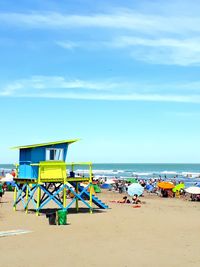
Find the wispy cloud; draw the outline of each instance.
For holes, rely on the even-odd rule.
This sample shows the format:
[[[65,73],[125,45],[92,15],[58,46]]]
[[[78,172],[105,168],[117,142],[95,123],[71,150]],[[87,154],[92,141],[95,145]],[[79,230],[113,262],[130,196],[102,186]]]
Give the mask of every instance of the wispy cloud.
[[[165,64],[185,66],[196,65],[200,65],[200,47],[199,49],[200,19],[196,11],[195,15],[185,12],[170,12],[171,8],[167,7],[168,12],[163,12],[164,7],[161,15],[152,11],[145,13],[140,10],[124,9],[118,9],[101,13],[94,13],[87,15],[73,14],[54,12],[6,13],[0,12],[0,28],[10,27],[27,29],[46,30],[60,30],[64,32],[67,29],[80,29],[89,31],[95,29],[99,34],[92,34],[93,41],[82,40],[83,34],[75,42],[74,39],[65,41],[60,38],[56,42],[57,45],[65,49],[71,50],[81,48],[87,49],[90,47],[97,49],[107,49],[111,48],[128,50],[130,57],[139,61],[143,61],[154,64]]]
[[[79,89],[101,91],[111,90],[112,88],[116,88],[116,84],[111,82],[107,83],[96,82],[90,81],[86,81],[78,79],[71,80],[60,76],[34,76],[28,79],[20,79],[10,84],[5,85],[0,91],[0,95],[3,96],[8,96],[25,95],[29,96],[33,93],[37,96],[44,94],[46,95],[46,91],[50,93],[52,90],[54,91],[63,90],[57,93],[61,95],[64,89],[67,90],[77,90]]]
[[[41,13],[36,12],[26,13],[0,13],[0,21],[1,25],[11,25],[16,27],[35,28],[42,29],[49,28],[47,29],[63,28],[74,27],[72,28],[95,27],[134,30],[153,33],[156,32],[186,33],[187,32],[200,32],[200,28],[197,26],[200,24],[200,20],[199,16],[194,17],[190,16],[175,16],[177,15],[169,16],[163,16],[151,14],[145,14],[135,11],[126,9],[126,11],[118,9],[118,10],[114,12],[100,13],[96,13],[89,15],[75,15],[60,13],[51,12]]]
[[[162,18],[157,18],[155,22],[155,17],[145,16],[133,12],[119,13],[96,14],[88,15],[74,15],[58,13],[35,13],[0,13],[0,20],[1,24],[11,25],[16,27],[18,26],[28,28],[37,28],[41,29],[48,28],[52,29],[57,28],[63,28],[74,27],[72,28],[81,27],[93,27],[112,28],[135,29],[146,30],[153,27],[158,28],[156,25],[156,21]]]
[[[171,38],[145,38],[129,36],[122,36],[110,43],[111,46],[119,48],[129,48],[131,56],[137,59],[150,62],[150,63],[178,65],[186,66],[189,65],[200,65],[200,48],[199,46],[200,38],[191,38],[191,39],[175,37]]]
[[[80,44],[70,41],[56,41],[55,43],[59,46],[65,49],[71,50],[80,46]]]
[[[199,15],[200,7],[196,2],[190,2],[182,0],[180,5],[180,1],[168,1],[161,4],[158,2],[149,4],[146,0],[147,8],[142,8],[138,3],[138,7],[134,9],[128,8],[117,8],[98,13],[94,11],[89,14],[56,12],[31,12],[27,13],[5,12],[0,12],[0,29],[5,29],[5,27],[19,28],[25,30],[35,29],[37,31],[55,31],[59,30],[59,38],[55,37],[51,41],[60,47],[69,50],[79,49],[81,48],[89,50],[90,48],[102,50],[115,48],[116,50],[121,49],[125,50],[129,54],[132,59],[153,64],[161,64],[185,66],[200,66],[200,47],[199,49],[200,19]],[[74,40],[74,36],[69,34],[66,41],[66,30],[71,29],[76,30],[76,40]],[[88,39],[92,36],[92,40]],[[83,34],[84,30],[86,34]]]
[[[0,89],[0,97],[25,97],[48,98],[74,99],[93,100],[101,100],[124,101],[145,101],[168,102],[193,103],[200,103],[200,92],[193,93],[185,88],[186,92],[182,93],[178,93],[176,89],[180,87],[180,84],[172,84],[164,85],[171,89],[171,93],[166,93],[163,91],[157,92],[161,85],[155,84],[136,83],[118,82],[112,80],[106,81],[94,81],[74,80],[70,80],[60,76],[34,76],[30,78],[18,80],[6,85]],[[187,85],[189,89],[189,84],[187,84]],[[200,82],[199,87],[200,89]]]

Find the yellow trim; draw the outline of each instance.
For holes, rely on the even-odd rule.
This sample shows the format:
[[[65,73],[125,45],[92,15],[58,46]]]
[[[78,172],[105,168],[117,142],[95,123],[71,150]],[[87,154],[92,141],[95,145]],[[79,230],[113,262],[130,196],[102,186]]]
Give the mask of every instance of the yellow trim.
[[[89,201],[90,207],[90,212],[92,215],[92,164],[90,164],[89,167],[89,176],[90,190],[90,197]]]
[[[67,204],[67,199],[66,201],[67,197],[66,194],[67,192],[66,187],[65,187],[67,183],[67,177],[66,173],[67,171],[65,167],[65,170],[64,182],[63,195],[63,204],[64,208],[65,208]]]
[[[73,162],[69,163],[65,163],[69,166],[73,166],[80,165],[90,165],[93,163],[91,162]]]
[[[52,142],[37,144],[30,145],[20,146],[13,147],[10,149],[21,149],[32,148],[45,146],[49,146],[59,144],[63,144],[65,143],[70,144],[80,140],[81,139],[73,139],[69,140],[64,140]]]
[[[38,209],[40,205],[41,193],[41,189],[42,188],[38,187],[37,192],[37,206],[36,204],[37,211],[36,212],[36,216],[39,216],[39,210]]]
[[[63,207],[66,208],[66,194],[67,190],[66,192],[66,187],[64,187],[63,190]]]

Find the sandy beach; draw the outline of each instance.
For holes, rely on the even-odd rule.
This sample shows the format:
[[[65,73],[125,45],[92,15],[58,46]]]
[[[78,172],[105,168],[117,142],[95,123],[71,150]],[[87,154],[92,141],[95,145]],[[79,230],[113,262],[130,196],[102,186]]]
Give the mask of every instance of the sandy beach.
[[[111,200],[120,199],[121,195],[117,193],[106,191],[98,195],[109,204],[110,209],[106,211],[98,210],[91,215],[85,209],[78,213],[69,213],[67,217],[68,226],[55,226],[49,225],[48,220],[44,214],[38,217],[33,213],[26,214],[21,210],[14,212],[12,209],[12,192],[6,192],[3,198],[3,202],[0,208],[0,227],[1,231],[13,230],[17,229],[30,230],[31,232],[23,235],[4,237],[0,238],[1,246],[1,257],[0,266],[7,267],[57,266],[157,266],[200,266],[200,256],[199,252],[200,244],[199,218],[200,206],[198,202],[192,202],[180,199],[165,199],[154,196],[146,195],[141,199],[147,202],[140,208],[133,208],[131,204],[117,204],[108,202]]]

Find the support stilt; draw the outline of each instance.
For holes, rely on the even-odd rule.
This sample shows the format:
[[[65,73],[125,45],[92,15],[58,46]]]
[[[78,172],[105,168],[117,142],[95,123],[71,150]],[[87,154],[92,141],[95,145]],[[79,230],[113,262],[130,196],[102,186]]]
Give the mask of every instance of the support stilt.
[[[90,186],[89,184],[90,196],[89,202],[90,206],[90,212],[92,215],[92,174],[93,176],[92,171],[92,166],[90,163],[89,168],[89,180]]]
[[[27,215],[28,211],[28,201],[29,191],[29,187],[28,189],[29,185],[28,183],[26,186],[26,198],[25,196],[26,202],[27,204],[25,210]]]
[[[40,185],[38,185],[37,194],[37,199],[36,212],[36,216],[39,216],[39,209],[40,205],[41,191]]]
[[[67,189],[66,191],[66,186],[64,186],[63,191],[63,207],[66,208],[66,195]]]
[[[13,210],[16,211],[16,207],[17,193],[17,188],[15,185],[14,192],[14,203]]]
[[[79,209],[78,201],[78,198],[76,196],[76,209],[77,213]],[[76,192],[78,195],[78,182],[76,182]]]

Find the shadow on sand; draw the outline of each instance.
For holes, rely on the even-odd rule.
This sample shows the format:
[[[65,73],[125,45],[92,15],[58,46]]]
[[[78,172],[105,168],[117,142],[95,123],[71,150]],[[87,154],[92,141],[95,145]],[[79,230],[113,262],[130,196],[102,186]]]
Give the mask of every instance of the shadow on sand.
[[[86,208],[80,207],[78,211],[78,213],[76,209],[77,208],[70,208],[67,210],[67,214],[72,214],[87,213],[89,214],[90,212],[88,208]],[[58,208],[48,208],[40,210],[40,215],[45,215],[53,213],[59,210]],[[97,209],[93,209],[93,213],[97,213],[96,214],[100,213],[104,213],[105,211],[106,210]],[[34,209],[29,209],[29,212],[32,213],[36,213],[36,210]]]

